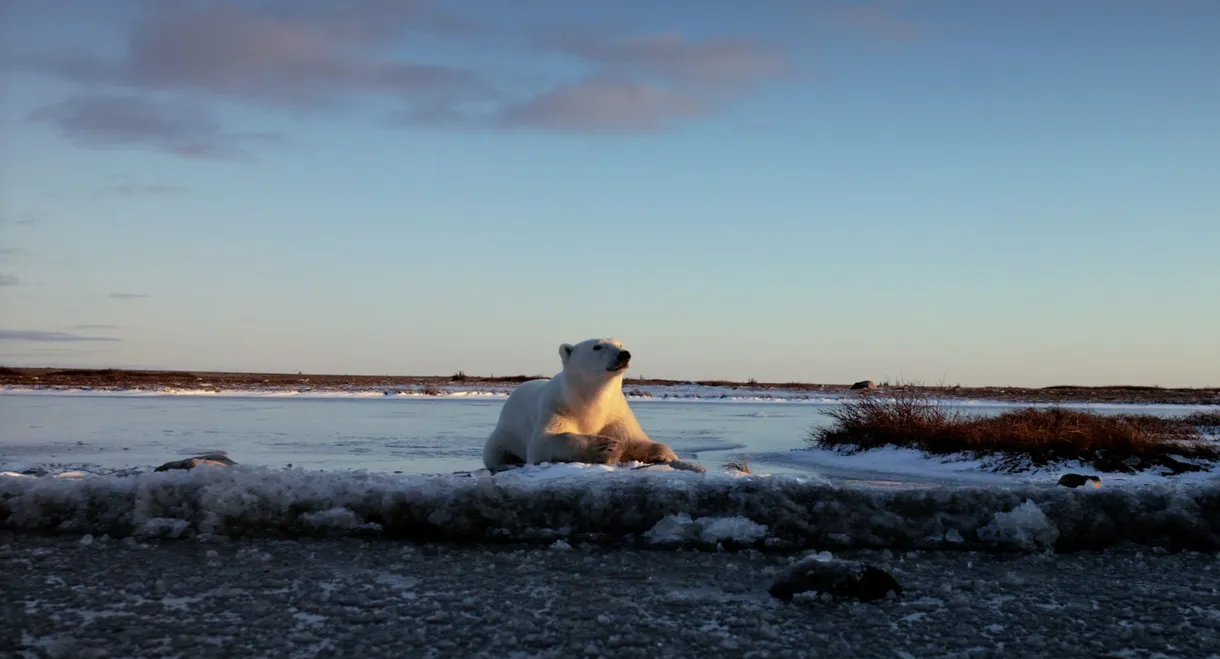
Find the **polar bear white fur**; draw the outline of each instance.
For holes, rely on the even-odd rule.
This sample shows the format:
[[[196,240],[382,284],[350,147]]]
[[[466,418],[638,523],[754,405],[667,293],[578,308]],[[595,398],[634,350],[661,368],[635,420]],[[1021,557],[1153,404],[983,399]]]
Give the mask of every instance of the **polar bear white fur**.
[[[515,388],[503,406],[496,426],[484,446],[484,465],[492,471],[512,465],[566,462],[609,464],[633,461],[651,463],[678,462],[677,456],[667,445],[651,440],[640,426],[622,391],[622,381],[632,356],[617,339],[588,339],[575,345],[564,343],[559,349],[563,370],[551,379],[527,381]]]

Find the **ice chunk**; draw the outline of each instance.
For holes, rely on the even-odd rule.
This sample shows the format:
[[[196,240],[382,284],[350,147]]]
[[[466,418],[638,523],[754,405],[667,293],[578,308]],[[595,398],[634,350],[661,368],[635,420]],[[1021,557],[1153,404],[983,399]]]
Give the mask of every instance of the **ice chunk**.
[[[747,518],[739,517],[725,517],[703,518],[698,521],[701,525],[700,534],[700,541],[711,543],[726,540],[730,540],[739,544],[750,544],[764,537],[767,531],[767,526],[755,522]]]
[[[634,543],[699,547],[763,545],[774,549],[891,548],[1031,551],[1099,548],[1125,542],[1210,551],[1220,550],[1220,531],[1211,514],[1220,503],[1220,483],[1172,484],[1080,491],[1047,484],[1004,488],[924,486],[888,488],[834,484],[805,477],[779,475],[738,478],[722,473],[559,465],[538,465],[496,474],[433,476],[272,469],[248,466],[68,478],[0,477],[0,528],[130,537],[190,538],[212,536],[322,536],[379,534],[405,540],[460,542],[515,541],[617,546]]]
[[[1000,512],[995,514],[991,522],[977,531],[982,540],[1002,545],[1009,545],[1023,550],[1032,551],[1052,548],[1059,536],[1059,530],[1053,521],[1045,515],[1040,507],[1031,500],[1027,500],[1009,512]]]
[[[654,544],[682,544],[697,540],[699,543],[712,544],[726,540],[745,545],[751,544],[766,536],[767,527],[744,517],[709,517],[694,519],[685,513],[665,517],[644,534],[645,538]]]

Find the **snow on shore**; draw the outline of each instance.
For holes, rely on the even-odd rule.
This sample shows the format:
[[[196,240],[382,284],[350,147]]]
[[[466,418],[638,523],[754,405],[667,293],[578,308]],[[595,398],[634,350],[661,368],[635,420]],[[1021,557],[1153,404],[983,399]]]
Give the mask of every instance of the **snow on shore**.
[[[223,398],[430,400],[441,399],[504,399],[512,392],[513,384],[449,384],[440,386],[358,387],[335,388],[319,387],[226,389],[155,386],[137,388],[36,386],[0,385],[0,396],[180,397],[185,396]],[[857,397],[855,393],[768,389],[755,389],[691,384],[679,385],[627,385],[623,388],[631,402],[755,403],[835,405]],[[1217,404],[1069,402],[1028,402],[979,399],[944,398],[940,403],[954,407],[1018,408],[1031,407],[1053,407],[1134,412],[1168,411],[1176,413],[1217,410]]]
[[[420,541],[586,543],[608,546],[744,546],[779,549],[827,548],[970,549],[1029,552],[1099,548],[1127,542],[1175,548],[1220,550],[1220,483],[1186,483],[1078,490],[1031,484],[1009,487],[885,487],[847,486],[812,477],[679,472],[661,466],[635,470],[583,465],[540,465],[492,475],[484,471],[442,476],[207,467],[184,471],[70,478],[0,475],[0,528],[150,538],[362,535]]]

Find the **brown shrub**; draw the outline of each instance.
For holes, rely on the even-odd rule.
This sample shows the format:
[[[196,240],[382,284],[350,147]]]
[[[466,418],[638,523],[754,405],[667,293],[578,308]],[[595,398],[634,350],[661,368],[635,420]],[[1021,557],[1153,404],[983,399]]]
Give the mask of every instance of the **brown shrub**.
[[[1208,441],[1189,418],[1165,418],[1148,415],[1113,415],[1051,407],[1015,409],[993,416],[978,416],[951,409],[929,398],[925,391],[907,387],[882,394],[868,394],[846,401],[842,406],[823,412],[835,420],[830,426],[813,430],[808,439],[813,446],[854,452],[889,446],[912,448],[936,455],[970,453],[978,457],[997,454],[1026,457],[1037,466],[1064,460],[1092,461],[1096,468],[1106,471],[1129,471],[1131,464],[1145,466],[1162,465],[1178,471],[1193,470],[1193,466],[1173,459],[1172,455],[1203,459],[1220,459],[1220,445]]]
[[[725,463],[723,466],[724,469],[737,471],[746,474],[752,474],[749,464],[748,456],[742,455]]]
[[[1195,412],[1184,417],[1183,420],[1193,426],[1211,430],[1220,429],[1220,412]]]

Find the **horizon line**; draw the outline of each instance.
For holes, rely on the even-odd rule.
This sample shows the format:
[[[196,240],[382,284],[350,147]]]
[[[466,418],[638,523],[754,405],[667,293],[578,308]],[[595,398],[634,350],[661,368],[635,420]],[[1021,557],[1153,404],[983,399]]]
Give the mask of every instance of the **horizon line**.
[[[939,389],[1031,389],[1036,390],[1059,389],[1162,390],[1220,390],[1220,385],[1186,386],[1168,386],[1156,384],[1111,384],[1103,385],[1061,384],[1035,386],[1002,384],[963,385],[958,383],[931,384],[916,380],[899,380],[895,381],[866,379],[853,382],[819,382],[795,380],[769,381],[752,378],[741,380],[718,378],[705,378],[701,379],[640,376],[624,376],[623,382],[666,384],[692,384],[706,386],[743,386],[777,387],[788,386],[815,387],[848,387],[861,382],[872,382],[879,388],[913,387]],[[170,375],[240,375],[249,376],[383,378],[427,380],[505,382],[548,379],[554,375],[520,373],[509,375],[471,375],[460,369],[449,375],[431,375],[313,372],[177,369],[133,367],[81,366],[10,366],[0,362],[0,369],[18,371],[76,371],[89,372],[116,371],[124,373],[154,373]],[[17,375],[6,373],[0,371],[0,375]]]

